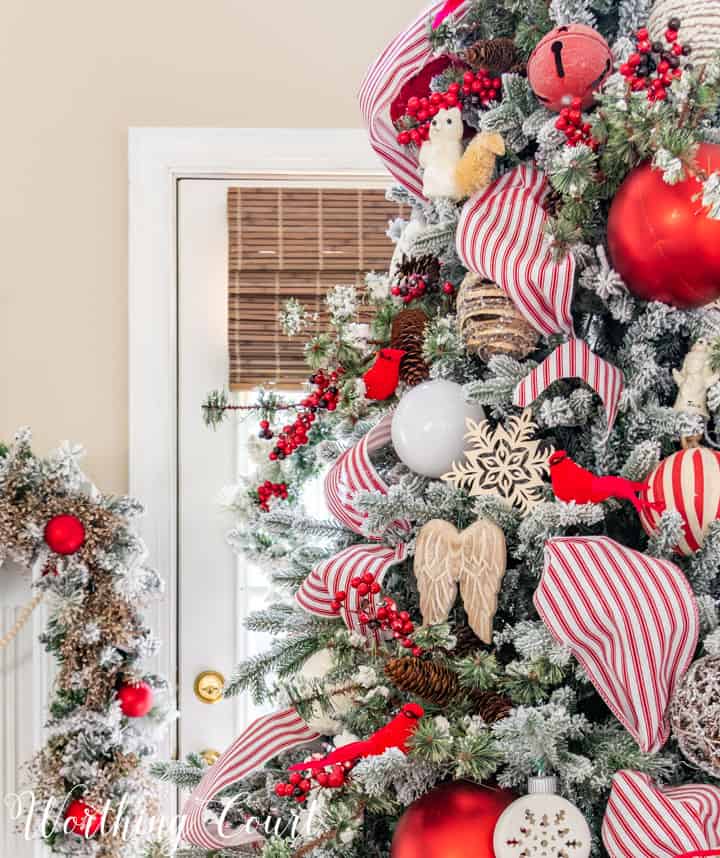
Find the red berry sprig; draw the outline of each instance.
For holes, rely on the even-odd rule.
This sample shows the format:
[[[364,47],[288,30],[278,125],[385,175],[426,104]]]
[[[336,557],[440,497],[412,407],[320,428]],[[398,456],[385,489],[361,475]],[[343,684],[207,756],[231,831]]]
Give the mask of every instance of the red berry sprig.
[[[408,611],[399,611],[396,603],[392,598],[385,596],[378,607],[375,598],[381,592],[381,588],[372,573],[367,572],[360,576],[352,577],[350,584],[362,598],[361,609],[358,615],[358,620],[374,631],[384,631],[391,632],[394,639],[398,641],[404,648],[411,649],[414,656],[418,657],[424,653],[422,649],[414,644],[410,637],[416,629]],[[340,612],[342,604],[347,600],[347,593],[341,590],[335,593],[331,606],[334,611]]]
[[[339,789],[346,784],[347,775],[355,766],[355,761],[347,761],[341,764],[332,765],[328,770],[319,770],[310,774],[308,778],[298,772],[294,772],[289,775],[287,782],[276,783],[274,790],[277,797],[285,797],[294,799],[298,803],[305,803],[313,786],[312,780],[314,780],[319,788]]]
[[[481,109],[500,99],[502,92],[502,82],[500,77],[494,76],[486,69],[480,69],[475,72],[469,70],[465,72],[462,85],[457,82],[451,83],[445,92],[434,92],[427,97],[419,98],[415,95],[409,99],[405,107],[405,114],[400,121],[404,124],[412,127],[404,127],[397,135],[398,144],[406,146],[411,145],[419,146],[429,138],[430,121],[442,109],[457,107],[464,109],[475,107]]]
[[[276,443],[268,456],[271,461],[284,460],[299,448],[308,443],[308,433],[316,419],[317,412],[322,410],[335,411],[339,403],[339,392],[337,384],[344,370],[340,367],[327,375],[322,369],[312,375],[309,380],[314,387],[308,396],[299,403],[301,407],[294,422],[284,426],[278,435]],[[260,438],[274,438],[273,433],[267,420],[261,420],[260,425]]]
[[[595,152],[600,144],[593,138],[591,124],[585,121],[582,112],[582,99],[575,97],[569,106],[562,108],[558,118],[555,123],[555,127],[565,133],[567,145],[574,147],[580,144],[588,145]]]
[[[269,511],[269,503],[272,497],[276,497],[285,500],[288,498],[288,489],[286,483],[275,483],[267,480],[257,488],[258,497],[260,504],[260,508],[265,512]]]
[[[681,58],[691,55],[691,46],[678,43],[678,34],[681,24],[680,18],[674,17],[669,20],[664,36],[666,45],[661,42],[650,42],[647,28],[640,28],[635,35],[636,50],[618,70],[626,78],[630,91],[637,92],[646,90],[648,101],[664,101],[667,97],[667,92],[675,80],[681,78],[683,73]],[[685,68],[693,68],[687,64]]]

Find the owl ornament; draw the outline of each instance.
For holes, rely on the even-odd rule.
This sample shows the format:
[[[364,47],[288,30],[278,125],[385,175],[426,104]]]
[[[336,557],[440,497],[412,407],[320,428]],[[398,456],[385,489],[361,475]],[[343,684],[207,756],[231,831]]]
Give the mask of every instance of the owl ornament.
[[[417,538],[414,569],[420,596],[420,608],[424,623],[432,625],[446,621],[454,604],[459,586],[469,625],[478,637],[489,645],[492,641],[493,621],[497,606],[497,597],[506,569],[506,545],[503,531],[492,522],[480,520],[460,532],[449,522],[437,519],[429,522],[422,527]]]
[[[610,47],[600,33],[588,26],[579,23],[558,27],[546,34],[537,45],[529,59],[527,67],[528,80],[533,91],[546,108],[556,112],[570,105],[575,98],[580,98],[582,110],[588,108],[593,103],[593,93],[599,89],[613,69],[613,58]]]
[[[558,779],[553,776],[530,777],[528,784],[528,794],[516,800],[506,808],[496,823],[493,836],[493,846],[495,858],[523,858],[528,855],[537,858],[586,858],[590,855],[592,839],[588,823],[577,807],[558,794]]]

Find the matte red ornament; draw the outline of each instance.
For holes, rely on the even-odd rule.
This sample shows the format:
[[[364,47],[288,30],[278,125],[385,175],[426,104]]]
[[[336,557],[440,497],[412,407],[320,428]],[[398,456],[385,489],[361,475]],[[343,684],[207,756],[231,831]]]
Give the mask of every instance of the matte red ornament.
[[[117,696],[121,705],[121,710],[124,715],[131,718],[138,718],[143,717],[148,714],[152,708],[153,702],[153,690],[145,681],[134,684],[123,685],[118,691]]]
[[[94,836],[100,829],[102,822],[102,815],[92,807],[79,799],[71,802],[68,806],[65,812],[65,828],[69,832],[89,838]]]
[[[558,111],[571,104],[573,98],[580,98],[583,110],[593,103],[593,93],[598,90],[613,69],[613,58],[609,45],[599,32],[588,26],[580,24],[557,27],[545,35],[536,46],[529,59],[527,69],[528,79],[532,89],[538,98],[549,110]]]
[[[85,542],[85,528],[82,522],[75,515],[58,515],[49,520],[45,528],[44,535],[45,542],[53,552],[63,555],[71,555],[77,552]]]
[[[679,308],[701,307],[720,297],[720,221],[709,218],[696,197],[703,192],[700,182],[692,177],[672,186],[663,181],[662,174],[646,163],[632,171],[621,186],[611,205],[608,221],[608,244],[613,266],[622,277],[632,293],[645,300],[663,302]],[[706,143],[697,148],[696,162],[707,175],[720,169],[720,146]]]
[[[405,350],[386,348],[379,352],[373,365],[363,376],[366,388],[366,395],[369,400],[384,400],[393,395],[397,387],[399,380],[400,363],[405,354]]]
[[[437,787],[413,803],[401,818],[397,826],[391,847],[391,858],[489,858],[495,858],[493,847],[493,835],[496,822],[504,810],[515,800],[515,796],[504,790],[487,787],[464,781],[457,781]]]

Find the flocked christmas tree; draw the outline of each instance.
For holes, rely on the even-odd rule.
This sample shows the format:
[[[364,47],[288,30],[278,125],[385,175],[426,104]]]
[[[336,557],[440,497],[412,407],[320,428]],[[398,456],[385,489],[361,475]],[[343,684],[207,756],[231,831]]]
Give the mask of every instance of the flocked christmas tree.
[[[389,225],[398,249],[389,271],[368,273],[364,292],[341,284],[327,296],[333,326],[306,344],[311,377],[290,429],[273,393],[261,395],[257,475],[233,489],[233,546],[269,570],[277,604],[250,617],[249,629],[273,634],[272,649],[239,665],[225,695],[249,694],[273,710],[261,736],[288,739],[281,754],[246,766],[217,793],[200,759],[158,766],[158,773],[187,788],[200,786],[211,815],[231,806],[218,827],[192,826],[185,855],[316,856],[320,858],[487,856],[679,855],[719,847],[720,747],[717,598],[720,591],[720,457],[713,444],[720,400],[720,222],[720,153],[717,113],[720,82],[713,4],[636,0],[469,0],[432,6],[394,42],[363,83],[361,104],[372,142],[399,183],[389,193],[412,211],[410,220]],[[257,818],[291,819],[294,810],[312,819],[268,831],[254,845],[222,845]],[[302,510],[305,481],[327,470],[328,517],[313,519]],[[287,334],[303,337],[306,310],[293,300],[282,315]],[[211,425],[228,415],[228,397],[213,393],[204,410]],[[356,323],[360,303],[375,310],[370,346]]]

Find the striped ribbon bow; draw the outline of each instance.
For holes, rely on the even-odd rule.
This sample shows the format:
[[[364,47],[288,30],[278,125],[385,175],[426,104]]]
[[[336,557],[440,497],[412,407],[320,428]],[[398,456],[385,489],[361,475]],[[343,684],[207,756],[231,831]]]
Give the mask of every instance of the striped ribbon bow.
[[[573,338],[573,324],[571,310],[576,264],[570,252],[559,260],[555,258],[543,232],[548,217],[542,205],[548,187],[544,175],[529,164],[523,164],[509,172],[468,201],[462,211],[456,237],[457,250],[465,266],[470,270],[497,283],[505,292],[530,325],[543,335],[566,334],[572,339],[559,347],[518,385],[514,394],[515,404],[524,407],[530,404],[554,381],[570,377],[579,377],[598,394],[604,403],[609,431],[614,423],[624,383],[621,371],[593,353],[585,342]]]
[[[535,606],[552,635],[571,650],[608,706],[645,752],[655,752],[665,744],[670,732],[666,711],[674,689],[693,659],[699,632],[698,608],[690,585],[678,567],[668,561],[650,557],[623,546],[604,536],[554,538],[545,542],[545,569],[534,598]]]
[[[319,737],[317,733],[309,728],[294,708],[289,708],[261,717],[255,721],[246,729],[208,770],[185,804],[183,811],[185,817],[183,839],[195,846],[210,850],[225,849],[262,841],[264,836],[248,826],[234,831],[225,829],[217,822],[206,823],[207,804],[222,790],[247,776],[277,755],[294,747],[311,742]]]
[[[397,143],[397,132],[393,125],[390,114],[391,106],[405,84],[418,74],[426,65],[434,59],[433,50],[427,38],[428,18],[438,16],[447,4],[442,2],[435,2],[415,19],[412,24],[392,41],[369,69],[361,86],[359,96],[361,111],[368,130],[371,145],[395,180],[414,195],[423,199],[423,183],[416,153]],[[454,10],[458,15],[464,14],[471,5],[471,0],[461,0]]]
[[[647,774],[625,770],[615,775],[602,826],[602,840],[611,858],[697,858],[720,855],[720,789],[712,786],[691,784],[674,787],[657,787]]]
[[[377,633],[359,621],[361,595],[351,585],[351,579],[369,572],[380,585],[389,567],[403,561],[407,555],[407,545],[401,541],[394,547],[377,542],[383,534],[369,534],[374,543],[353,545],[317,565],[297,591],[296,600],[301,607],[310,613],[324,617],[336,616],[337,612],[331,608],[335,593],[342,589],[348,596],[341,605],[341,614],[348,628],[377,640]],[[361,535],[367,535],[363,527],[368,516],[355,507],[356,492],[370,490],[387,494],[388,488],[372,464],[371,454],[390,442],[392,417],[389,413],[353,447],[346,451],[329,471],[325,481],[326,502],[332,514],[348,528]],[[411,523],[401,518],[390,525],[394,531],[407,534],[411,531]]]

